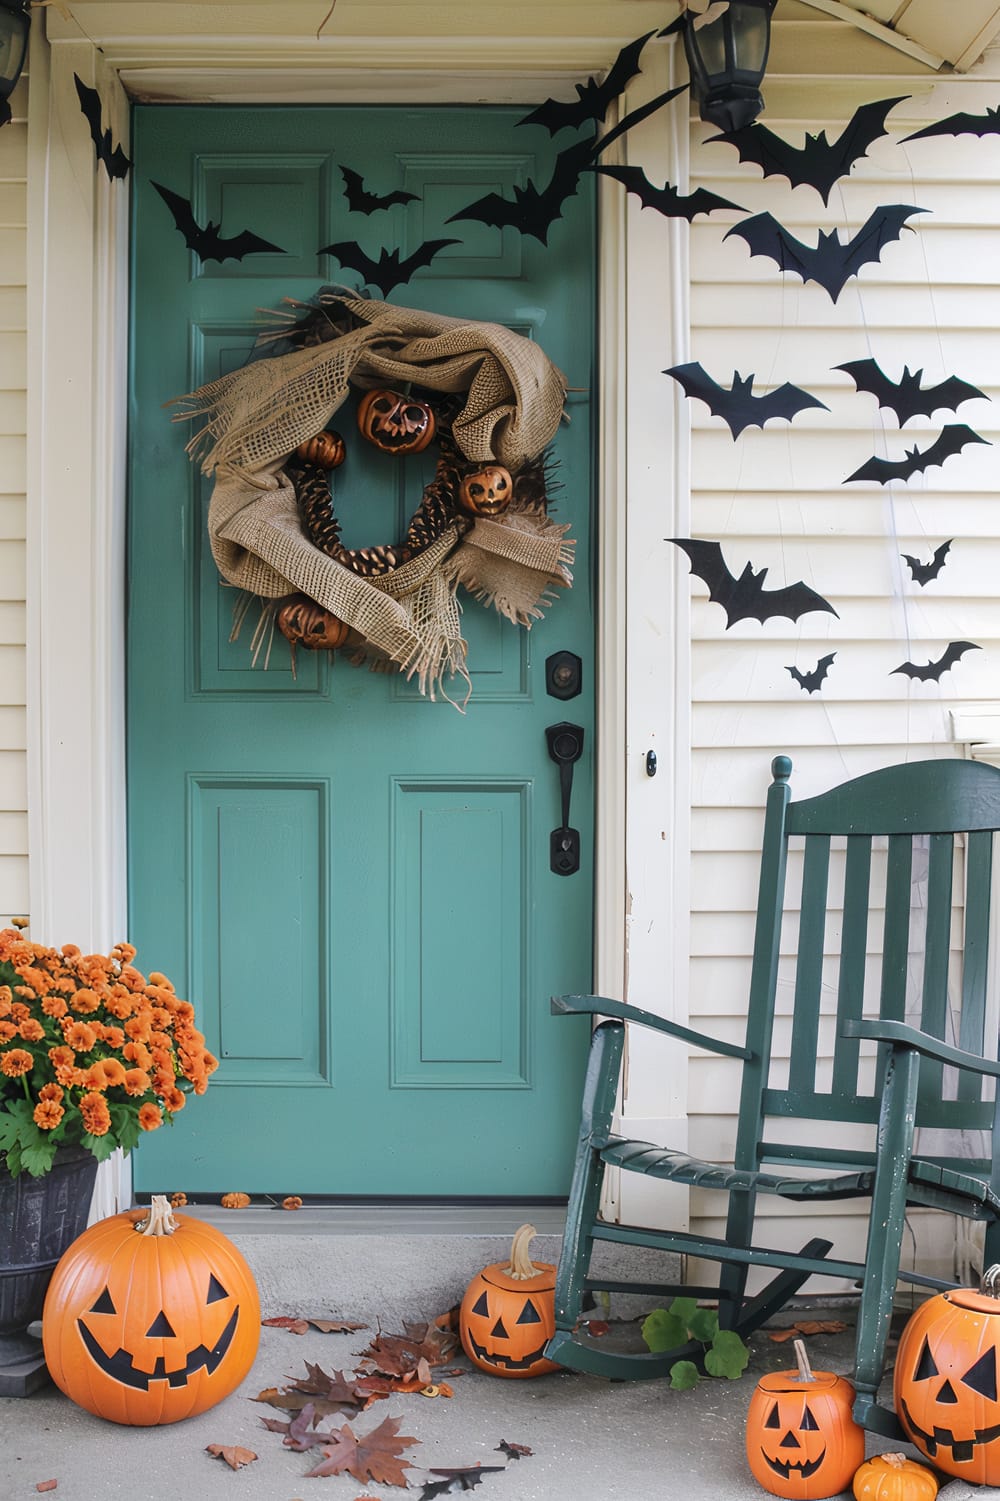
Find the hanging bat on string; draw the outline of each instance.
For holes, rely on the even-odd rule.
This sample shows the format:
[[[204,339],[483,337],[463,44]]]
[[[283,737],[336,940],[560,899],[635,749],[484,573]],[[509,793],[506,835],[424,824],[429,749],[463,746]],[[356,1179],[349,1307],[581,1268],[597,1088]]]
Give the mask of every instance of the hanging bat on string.
[[[447,246],[462,243],[455,238],[424,241],[410,256],[402,257],[400,251],[381,248],[377,262],[369,256],[354,242],[336,242],[321,248],[317,253],[333,255],[344,268],[359,272],[364,279],[364,284],[377,287],[385,298],[395,287],[408,283],[417,270],[429,266],[438,253]]]
[[[689,556],[692,574],[700,578],[708,585],[710,601],[720,603],[727,614],[727,629],[742,619],[755,619],[761,622],[778,616],[796,621],[810,611],[825,611],[837,616],[837,612],[829,602],[801,581],[782,588],[768,590],[763,586],[768,572],[766,567],[755,573],[749,561],[739,576],[732,573],[725,562],[719,542],[696,539],[669,538]]]
[[[628,193],[638,196],[643,208],[653,208],[666,217],[683,217],[690,222],[699,214],[710,214],[714,209],[725,208],[746,212],[744,207],[700,187],[688,195],[684,195],[668,181],[663,188],[657,188],[649,180],[641,168],[633,166],[610,166],[596,165],[583,169],[595,172],[616,180],[624,185]]]
[[[166,204],[173,218],[175,226],[183,235],[187,248],[195,252],[202,261],[213,260],[221,263],[228,259],[242,260],[247,254],[268,252],[286,254],[281,248],[247,230],[228,238],[220,235],[221,223],[214,223],[210,220],[203,226],[199,225],[193,213],[190,201],[151,179],[151,184]]]
[[[883,485],[893,479],[907,480],[915,474],[924,472],[931,467],[943,465],[946,459],[962,451],[970,443],[990,444],[988,440],[975,433],[966,424],[950,424],[945,426],[941,433],[930,447],[922,451],[917,448],[907,450],[905,458],[898,460],[889,460],[874,456],[842,482],[847,483],[857,480],[874,480]]]
[[[752,395],[753,373],[744,379],[734,370],[732,388],[725,388],[710,377],[698,361],[666,369],[662,373],[672,376],[682,387],[686,395],[706,402],[712,414],[723,417],[735,439],[748,426],[763,427],[767,421],[776,418],[791,420],[799,411],[812,407],[830,410],[826,405],[807,392],[787,382],[759,398]]]
[[[887,134],[884,121],[890,110],[910,96],[902,96],[861,106],[835,141],[829,142],[825,129],[814,135],[806,133],[802,147],[795,146],[759,123],[709,138],[707,144],[720,141],[734,145],[738,149],[740,162],[759,165],[765,177],[774,175],[787,177],[792,187],[803,185],[813,186],[827,205],[831,190],[839,179],[848,175],[854,163],[864,157],[872,142]]]
[[[939,680],[944,673],[952,668],[968,650],[982,650],[977,644],[965,641],[950,642],[940,658],[922,665],[917,665],[907,660],[889,674],[901,674],[918,681]]]
[[[819,689],[826,678],[837,653],[834,651],[819,659],[815,668],[808,672],[803,673],[796,666],[788,665],[786,669],[803,690],[810,694]]]
[[[516,123],[520,125],[538,125],[547,129],[552,137],[566,127],[577,128],[589,122],[602,123],[609,107],[621,94],[629,82],[639,71],[639,59],[643,49],[655,32],[651,31],[622,48],[602,82],[598,84],[592,76],[585,83],[573,85],[578,97],[575,102],[561,102],[550,98]]]
[[[98,162],[103,162],[110,180],[124,179],[131,166],[131,161],[120,145],[116,147],[112,145],[112,130],[102,128],[101,100],[97,90],[88,86],[74,72],[74,78],[81,109],[88,123]]]
[[[908,554],[901,555],[908,565],[910,570],[912,580],[922,587],[938,577],[945,564],[946,558],[954,539],[949,539],[941,544],[934,552],[931,561],[925,563],[916,557]]]
[[[977,115],[966,112],[959,112],[923,128],[903,138],[901,144],[918,139],[936,136],[956,136],[968,133],[981,137],[989,135],[1000,134],[1000,107],[987,107],[985,115]]]
[[[380,195],[366,188],[362,175],[342,164],[339,169],[343,177],[345,186],[344,195],[351,211],[369,215],[379,210],[388,209],[395,205],[417,200],[419,195],[402,189],[396,189],[385,195]]]
[[[723,238],[735,235],[744,239],[750,248],[751,256],[763,255],[775,261],[779,269],[797,274],[804,282],[812,281],[822,286],[834,302],[850,277],[866,264],[880,261],[883,246],[899,238],[908,218],[913,214],[929,211],[910,205],[888,205],[877,208],[850,240],[841,243],[837,229],[828,233],[820,230],[817,247],[811,247],[796,239],[769,213],[763,212],[733,226]]]
[[[965,401],[977,398],[987,399],[984,392],[953,375],[933,386],[921,388],[922,368],[913,373],[905,365],[899,382],[891,381],[872,358],[842,363],[832,368],[846,372],[854,380],[857,391],[875,395],[880,408],[893,410],[901,427],[913,416],[932,416],[937,409],[955,411]]]

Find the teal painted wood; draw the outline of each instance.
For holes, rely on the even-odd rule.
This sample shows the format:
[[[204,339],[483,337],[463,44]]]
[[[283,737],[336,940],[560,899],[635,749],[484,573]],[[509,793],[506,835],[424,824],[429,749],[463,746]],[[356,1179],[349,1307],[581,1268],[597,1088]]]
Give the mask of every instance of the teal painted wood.
[[[594,210],[589,178],[551,230],[550,245],[448,216],[484,193],[546,178],[557,149],[544,131],[514,129],[523,109],[136,107],[134,123],[134,233],[129,562],[129,765],[131,934],[145,963],[169,973],[193,1002],[222,1064],[207,1094],[139,1148],[135,1164],[138,1190],[290,1192],[328,1196],[562,1196],[568,1189],[588,1021],[558,1021],[547,1012],[551,992],[591,988],[593,847],[592,431]],[[511,326],[539,343],[577,389],[555,446],[558,515],[577,541],[576,582],[527,633],[466,597],[463,618],[474,691],[467,713],[422,699],[411,682],[300,651],[294,679],[284,638],[275,638],[267,671],[251,663],[252,620],[230,641],[234,590],[220,587],[205,528],[210,486],[183,451],[190,429],[170,422],[163,403],[246,361],[267,308],[360,278],[318,249],[337,240],[409,251],[433,237],[458,239],[388,300]],[[335,416],[349,453],[334,482],[346,546],[402,537],[434,459],[392,460],[361,441],[348,406]],[[560,823],[558,771],[547,757],[544,726],[567,717],[584,726],[586,753],[575,768],[571,815],[583,848],[580,874],[565,879],[549,871],[549,831]],[[204,264],[186,248],[152,182],[192,198],[197,219],[221,221],[223,235],[249,228],[286,252]],[[365,217],[347,209],[340,166],[353,168],[381,193],[404,187],[419,199]],[[584,693],[567,704],[545,695],[544,658],[562,648],[582,657]]]
[[[806,1090],[814,1089],[819,1040],[819,1017],[823,972],[825,926],[829,876],[830,839],[819,836],[809,842],[804,855],[801,905],[799,919],[799,957],[796,970],[789,1077]]]
[[[844,1031],[844,1023],[862,1016],[868,940],[871,866],[871,838],[852,834],[847,842],[844,905],[842,923],[839,984],[837,999],[837,1024],[832,1080],[832,1094],[847,1099],[856,1098],[860,1092],[858,1079],[859,1047]],[[831,1101],[826,1111],[834,1118],[837,1106]]]

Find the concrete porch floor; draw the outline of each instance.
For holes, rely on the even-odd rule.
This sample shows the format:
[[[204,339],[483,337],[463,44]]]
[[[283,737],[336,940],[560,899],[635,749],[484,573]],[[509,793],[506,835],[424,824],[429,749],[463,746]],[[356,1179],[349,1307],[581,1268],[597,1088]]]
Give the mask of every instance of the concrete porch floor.
[[[263,1328],[255,1366],[237,1391],[203,1415],[166,1427],[131,1428],[105,1422],[74,1406],[51,1383],[26,1399],[0,1399],[0,1499],[30,1501],[44,1481],[56,1480],[55,1501],[157,1501],[161,1497],[288,1501],[316,1494],[342,1501],[421,1494],[339,1476],[307,1481],[305,1474],[322,1454],[295,1454],[259,1420],[286,1415],[251,1398],[305,1372],[305,1361],[348,1372],[379,1324],[385,1333],[403,1333],[403,1320],[431,1320],[459,1300],[469,1279],[483,1265],[506,1257],[511,1231],[529,1217],[542,1233],[531,1246],[534,1260],[557,1259],[562,1213],[534,1206],[412,1210],[385,1206],[380,1210],[195,1210],[227,1233],[244,1253],[258,1281],[264,1317],[288,1313],[364,1320],[372,1329],[338,1336]],[[565,1371],[530,1380],[501,1380],[478,1371],[460,1354],[453,1363],[468,1373],[451,1379],[454,1397],[397,1396],[375,1404],[357,1419],[333,1416],[324,1427],[349,1423],[358,1434],[370,1431],[389,1415],[403,1419],[399,1432],[420,1441],[403,1455],[421,1469],[503,1465],[500,1441],[529,1446],[532,1456],[507,1461],[505,1471],[484,1476],[475,1493],[483,1501],[630,1501],[657,1494],[692,1501],[751,1501],[764,1495],[747,1470],[742,1439],[747,1406],[760,1374],[792,1365],[791,1345],[773,1343],[764,1331],[753,1339],[750,1367],[739,1381],[706,1380],[689,1392],[675,1392],[663,1381],[616,1383]],[[814,1368],[849,1372],[853,1346],[852,1309],[810,1309],[804,1313],[785,1312],[775,1323],[787,1324],[799,1317],[835,1317],[850,1321],[846,1334],[812,1336],[807,1342]],[[259,1459],[236,1472],[205,1450],[210,1443],[249,1447]],[[899,1446],[868,1436],[867,1454]]]

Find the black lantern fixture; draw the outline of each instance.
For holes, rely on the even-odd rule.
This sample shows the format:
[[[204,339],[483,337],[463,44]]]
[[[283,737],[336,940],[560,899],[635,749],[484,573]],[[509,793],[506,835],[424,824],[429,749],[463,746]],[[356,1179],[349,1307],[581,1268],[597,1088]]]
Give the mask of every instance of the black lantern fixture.
[[[692,92],[699,101],[701,117],[728,133],[752,124],[765,105],[760,90],[768,59],[771,16],[778,0],[730,0],[721,11],[708,21],[688,6],[682,16],[684,45],[690,71]],[[710,16],[714,5],[704,13]]]
[[[0,0],[0,126],[11,120],[11,112],[8,100],[20,76],[26,56],[30,23],[29,6],[31,0]]]

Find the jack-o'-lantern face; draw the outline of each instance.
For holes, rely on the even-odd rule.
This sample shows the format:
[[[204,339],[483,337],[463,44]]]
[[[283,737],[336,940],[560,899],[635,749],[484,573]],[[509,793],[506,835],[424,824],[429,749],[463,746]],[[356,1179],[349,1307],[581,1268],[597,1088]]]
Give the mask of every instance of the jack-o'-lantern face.
[[[459,503],[464,510],[473,515],[489,517],[503,514],[510,505],[513,489],[511,475],[507,469],[499,465],[487,467],[469,474],[461,481],[458,494]]]
[[[849,1487],[851,1479],[865,1455],[864,1434],[850,1416],[855,1392],[850,1383],[830,1372],[813,1372],[810,1379],[803,1381],[793,1371],[762,1378],[751,1400],[747,1418],[746,1449],[750,1469],[760,1484],[774,1495],[804,1500],[829,1496]]]
[[[384,451],[397,454],[416,454],[426,449],[434,437],[436,429],[434,413],[428,404],[415,398],[387,389],[376,389],[366,393],[359,402],[357,413],[358,429],[367,440]]]
[[[488,1266],[474,1281],[463,1302],[460,1321],[464,1350],[477,1366],[497,1375],[512,1377],[534,1376],[557,1368],[543,1356],[545,1344],[554,1332],[554,1275],[532,1279],[534,1287],[518,1283],[503,1286],[495,1276],[502,1268]]]
[[[308,650],[335,649],[343,644],[347,637],[349,628],[346,623],[304,595],[297,595],[283,605],[276,616],[277,624],[282,633],[293,646],[300,646]]]

